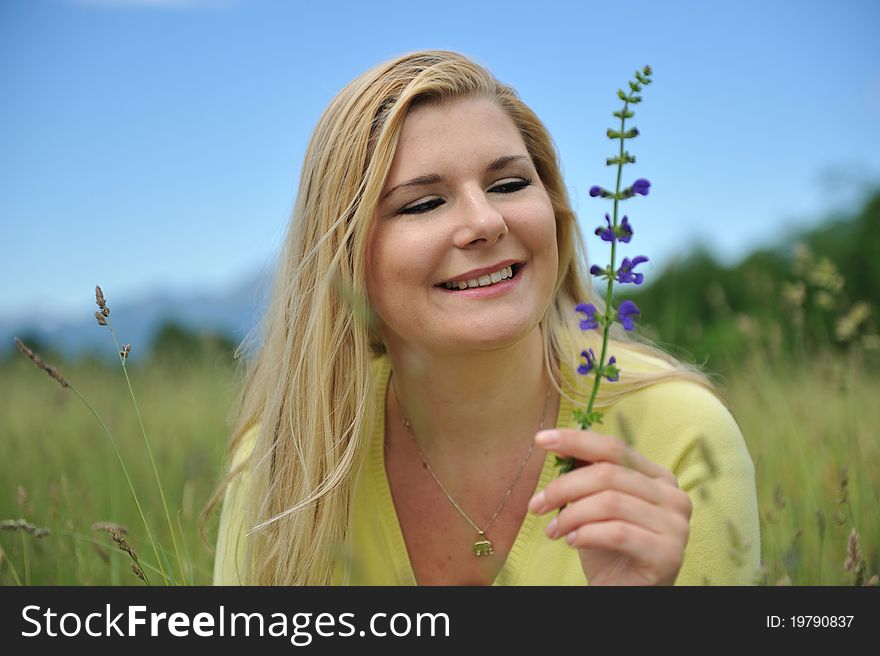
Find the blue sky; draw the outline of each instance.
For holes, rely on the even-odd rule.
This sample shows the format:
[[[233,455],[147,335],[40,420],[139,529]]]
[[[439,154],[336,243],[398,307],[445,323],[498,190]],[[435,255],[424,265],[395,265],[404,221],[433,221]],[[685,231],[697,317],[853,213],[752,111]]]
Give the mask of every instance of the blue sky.
[[[700,241],[730,263],[757,245],[777,243],[790,228],[814,225],[833,211],[855,206],[867,187],[880,181],[880,4],[874,0],[698,2],[458,2],[283,2],[276,0],[2,0],[0,8],[0,318],[91,313],[96,282],[115,303],[132,302],[157,290],[220,292],[263,265],[277,252],[294,200],[301,161],[312,129],[335,93],[360,72],[392,56],[427,47],[457,50],[474,58],[517,89],[548,126],[556,141],[569,190],[595,259],[608,258],[606,245],[591,234],[609,206],[586,195],[591,184],[613,185],[613,170],[603,164],[613,145],[604,135],[619,104],[615,92],[646,62],[655,69],[654,80],[632,122],[642,133],[629,147],[639,160],[624,175],[652,179],[652,194],[624,205],[637,234],[623,255],[648,254],[648,277]]]

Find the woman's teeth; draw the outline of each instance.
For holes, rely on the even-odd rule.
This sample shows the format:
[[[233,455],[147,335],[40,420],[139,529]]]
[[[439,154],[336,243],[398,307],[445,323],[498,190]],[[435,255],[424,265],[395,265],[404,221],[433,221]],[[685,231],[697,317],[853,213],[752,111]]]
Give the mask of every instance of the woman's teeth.
[[[511,265],[496,272],[476,278],[464,281],[454,281],[445,283],[445,288],[453,290],[463,290],[468,288],[489,286],[498,282],[504,279],[511,278],[513,274]]]

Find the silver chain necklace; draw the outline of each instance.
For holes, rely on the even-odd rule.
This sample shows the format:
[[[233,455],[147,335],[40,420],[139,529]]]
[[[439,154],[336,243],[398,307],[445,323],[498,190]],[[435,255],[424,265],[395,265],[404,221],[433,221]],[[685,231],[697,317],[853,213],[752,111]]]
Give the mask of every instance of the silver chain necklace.
[[[391,384],[395,399],[402,415],[402,423],[411,436],[425,466],[431,474],[437,484],[458,511],[477,533],[477,539],[473,546],[474,555],[478,557],[494,553],[491,541],[484,535],[502,510],[521,476],[524,469],[532,454],[534,447],[534,440],[532,440],[528,453],[521,465],[512,485],[507,492],[498,508],[484,528],[480,529],[467,515],[461,507],[447,491],[431,467],[417,441],[410,422],[405,413],[396,391],[396,387],[392,382]],[[552,387],[551,385],[548,390],[538,429],[539,432],[543,427],[544,421]]]

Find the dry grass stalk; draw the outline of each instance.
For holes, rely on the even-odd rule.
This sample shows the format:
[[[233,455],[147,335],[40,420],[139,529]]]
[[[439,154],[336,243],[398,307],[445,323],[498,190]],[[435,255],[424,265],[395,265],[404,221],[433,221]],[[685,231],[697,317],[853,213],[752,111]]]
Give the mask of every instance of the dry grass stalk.
[[[96,305],[101,309],[101,314],[105,317],[109,316],[110,312],[109,306],[107,307],[103,293],[100,287],[96,285]]]
[[[14,520],[4,520],[0,521],[0,530],[4,530],[12,532],[21,531],[31,534],[34,538],[42,538],[50,533],[49,529],[38,527],[24,519],[20,519]]]
[[[14,339],[19,350],[26,356],[39,368],[45,371],[51,377],[60,383],[64,388],[69,387],[69,384],[57,368],[43,361],[41,357],[24,344],[17,336]]]
[[[145,583],[147,582],[145,575],[138,563],[132,561],[131,566],[132,572],[140,579]]]
[[[127,358],[131,351],[131,344],[124,344],[120,352],[120,356],[124,359],[128,359]]]
[[[143,571],[139,564],[138,556],[135,550],[127,541],[125,537],[125,527],[109,522],[97,522],[91,527],[96,530],[103,530],[108,533],[113,541],[119,549],[129,555],[133,573],[145,583],[148,583]]]
[[[115,528],[123,534],[127,534],[128,530],[125,525],[119,524],[112,522],[96,522],[91,525],[91,529],[94,531],[108,531],[109,528]]]
[[[865,562],[860,549],[859,540],[859,535],[854,526],[850,533],[848,540],[847,557],[844,564],[845,571],[854,573],[855,579],[855,585],[862,585],[864,581],[865,569]]]

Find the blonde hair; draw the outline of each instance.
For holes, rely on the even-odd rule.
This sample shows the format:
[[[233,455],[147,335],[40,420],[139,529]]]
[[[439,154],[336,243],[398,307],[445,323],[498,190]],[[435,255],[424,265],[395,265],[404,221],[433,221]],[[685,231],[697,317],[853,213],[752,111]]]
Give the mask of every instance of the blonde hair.
[[[385,351],[366,299],[365,267],[366,237],[408,112],[417,105],[474,97],[488,99],[507,112],[519,130],[555,211],[559,266],[553,302],[541,322],[545,362],[556,390],[583,406],[586,400],[560,384],[559,362],[570,362],[571,350],[599,346],[599,331],[580,332],[574,305],[590,301],[604,314],[604,300],[592,290],[585,246],[562,179],[555,147],[544,125],[511,88],[499,82],[489,71],[460,54],[434,50],[403,55],[374,67],[350,82],[331,102],[316,127],[304,159],[298,194],[279,262],[268,309],[261,322],[262,346],[247,367],[229,450],[233,455],[250,427],[260,426],[251,455],[220,482],[202,517],[207,517],[234,476],[245,467],[249,470],[250,486],[243,492],[255,530],[247,543],[247,571],[239,573],[246,584],[328,585],[332,580],[335,548],[343,544],[349,524],[356,473],[376,412],[371,360]],[[682,363],[653,344],[613,324],[610,333],[615,354],[625,349],[655,358],[656,370],[644,373],[622,371],[619,383],[600,386],[598,408],[638,389],[668,379],[688,379],[719,395],[709,380],[693,365]]]

